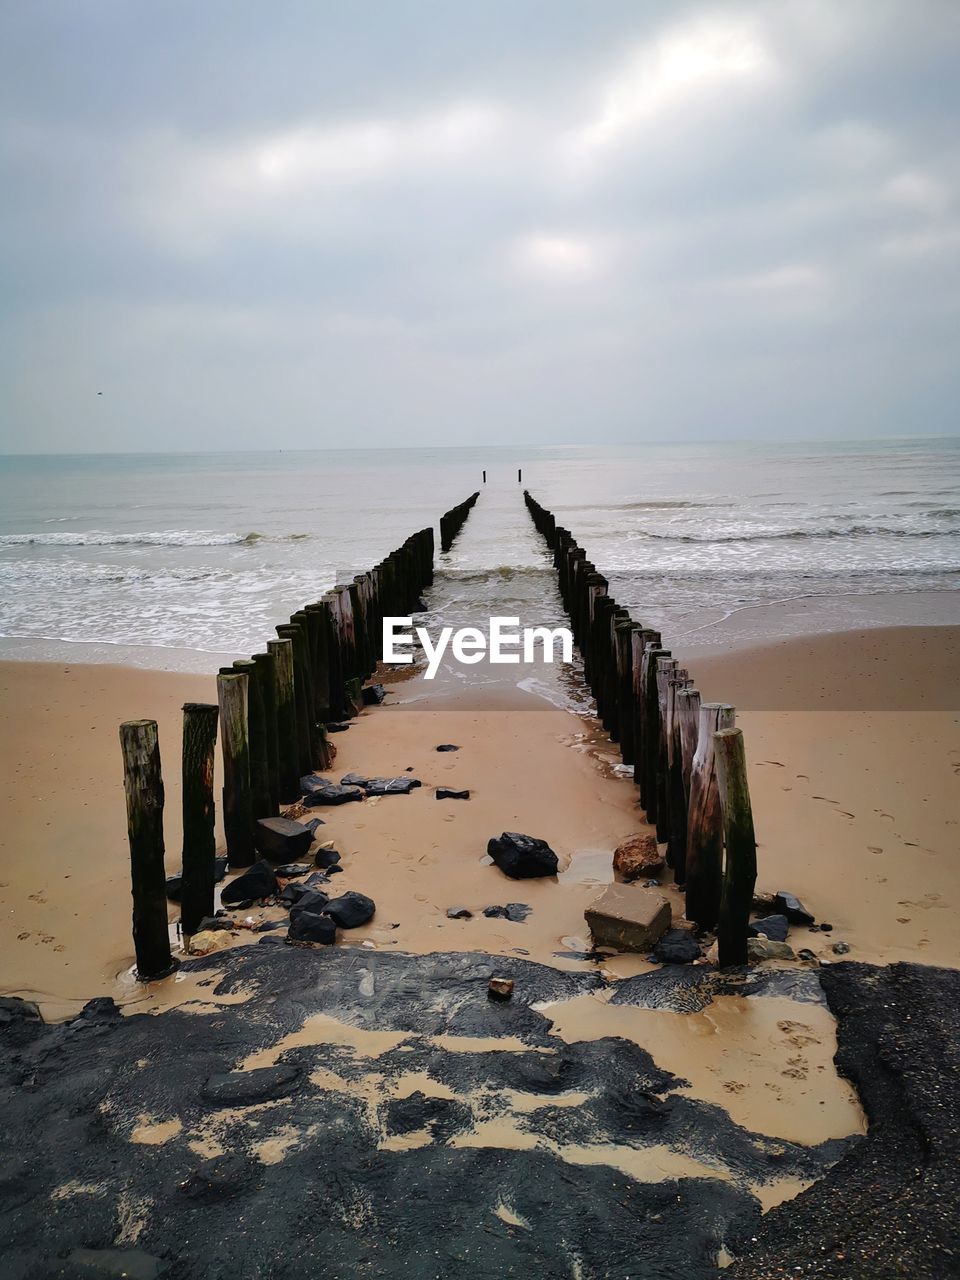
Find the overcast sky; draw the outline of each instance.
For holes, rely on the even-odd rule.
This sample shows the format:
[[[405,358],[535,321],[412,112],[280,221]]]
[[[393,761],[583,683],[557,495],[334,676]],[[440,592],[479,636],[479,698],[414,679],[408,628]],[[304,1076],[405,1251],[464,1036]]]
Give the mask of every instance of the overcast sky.
[[[956,0],[788,0],[740,5],[623,0],[397,0],[352,4],[301,0],[0,0],[0,390],[0,449],[16,452],[301,447],[419,443],[517,443],[954,433],[960,377],[960,3]]]

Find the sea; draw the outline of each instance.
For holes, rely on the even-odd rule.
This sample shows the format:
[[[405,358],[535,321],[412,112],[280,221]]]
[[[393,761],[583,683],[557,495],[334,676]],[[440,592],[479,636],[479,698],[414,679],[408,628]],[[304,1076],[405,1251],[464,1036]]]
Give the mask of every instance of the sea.
[[[668,642],[689,647],[761,642],[781,636],[893,624],[960,623],[960,438],[842,443],[651,444],[533,448],[346,449],[290,452],[0,457],[0,657],[71,662],[116,662],[171,670],[210,671],[226,659],[260,650],[276,624],[336,582],[372,566],[412,533],[476,490],[481,497],[451,552],[438,556],[435,585],[426,600],[429,624],[473,625],[489,614],[521,617],[524,625],[562,623],[549,560],[521,500],[525,487],[569,528],[634,617],[661,630]]]

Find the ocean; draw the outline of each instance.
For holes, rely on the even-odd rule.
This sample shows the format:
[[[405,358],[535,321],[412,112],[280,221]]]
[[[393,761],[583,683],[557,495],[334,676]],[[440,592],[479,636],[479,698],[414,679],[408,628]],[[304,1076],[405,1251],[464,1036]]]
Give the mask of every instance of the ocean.
[[[676,644],[727,644],[735,621],[738,641],[897,622],[921,624],[960,622],[960,440],[950,438],[856,443],[724,444],[311,451],[237,454],[4,457],[0,466],[0,656],[61,661],[112,661],[179,670],[212,671],[224,659],[258,650],[275,625],[337,580],[371,566],[406,537],[479,488],[482,496],[450,555],[439,556],[428,618],[460,626],[492,613],[521,616],[525,625],[562,621],[545,552],[521,502],[525,486],[575,535],[610,581],[612,595]]]

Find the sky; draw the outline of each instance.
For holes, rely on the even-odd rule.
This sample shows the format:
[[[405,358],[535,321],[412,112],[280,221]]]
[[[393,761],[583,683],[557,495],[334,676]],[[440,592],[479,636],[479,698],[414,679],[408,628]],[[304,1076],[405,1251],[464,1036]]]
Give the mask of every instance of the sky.
[[[956,433],[960,384],[960,4],[953,0],[799,0],[738,4],[645,0],[386,0],[362,5],[299,0],[0,0],[0,452],[71,452],[574,443],[662,440],[845,438]]]

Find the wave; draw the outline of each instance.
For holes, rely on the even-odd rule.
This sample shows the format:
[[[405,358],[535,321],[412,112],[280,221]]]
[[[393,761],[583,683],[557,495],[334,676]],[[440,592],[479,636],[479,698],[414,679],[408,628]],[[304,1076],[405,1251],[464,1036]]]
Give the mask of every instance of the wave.
[[[309,533],[294,533],[282,535],[271,535],[255,531],[244,533],[219,533],[207,530],[169,530],[128,533],[95,531],[28,534],[0,534],[0,546],[62,546],[66,547],[111,546],[211,547],[232,545],[253,546],[263,541],[274,542],[291,542],[307,540],[314,536]]]
[[[960,538],[960,529],[912,530],[880,525],[852,525],[842,528],[775,530],[722,534],[708,534],[700,535],[643,531],[630,531],[626,536],[631,540],[650,540],[703,545],[782,541],[798,541],[836,539],[869,536],[889,536],[908,539],[926,539],[944,537]]]

